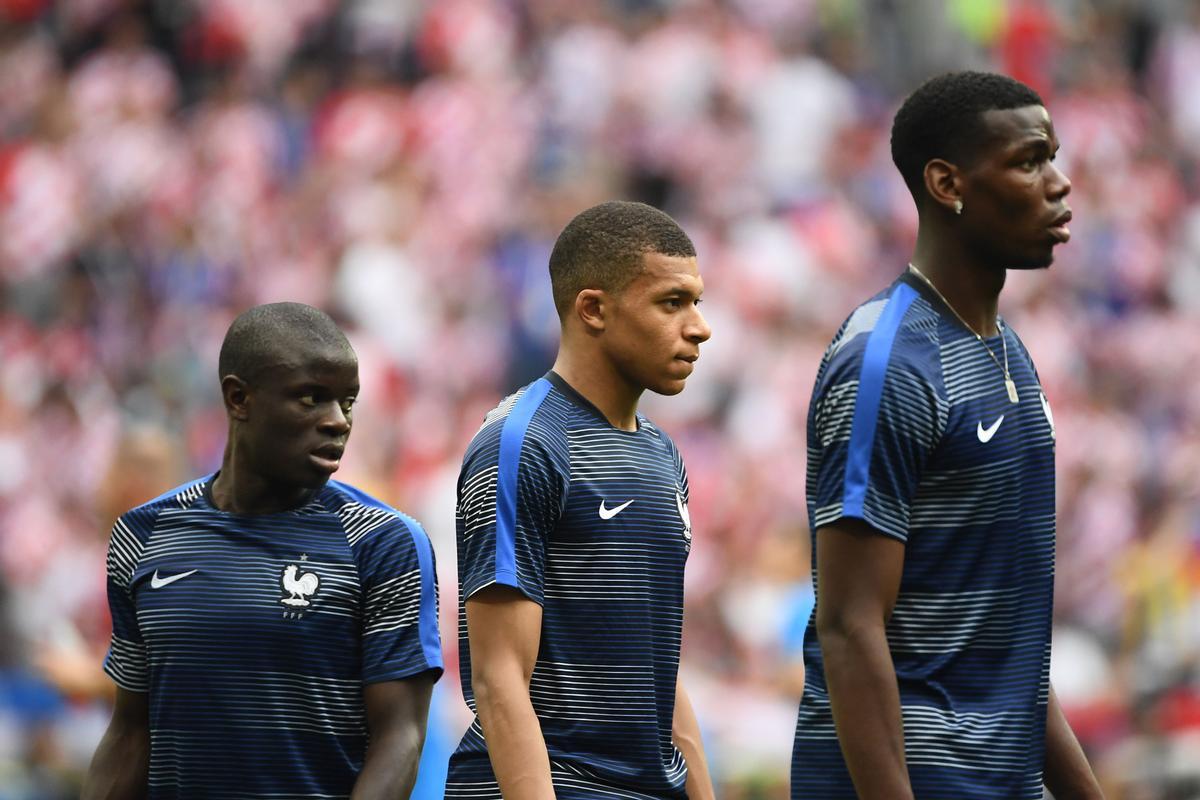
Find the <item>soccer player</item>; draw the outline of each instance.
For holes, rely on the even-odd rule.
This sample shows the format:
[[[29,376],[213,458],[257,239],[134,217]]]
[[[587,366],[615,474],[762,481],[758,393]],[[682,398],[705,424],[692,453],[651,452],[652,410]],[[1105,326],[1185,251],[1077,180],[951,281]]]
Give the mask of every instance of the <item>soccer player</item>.
[[[792,797],[813,800],[828,798],[1041,798],[1043,781],[1058,798],[1099,798],[1099,788],[1048,682],[1055,541],[1054,429],[1050,407],[1029,354],[1013,330],[996,315],[1006,271],[1049,267],[1055,246],[1069,239],[1068,180],[1053,162],[1059,144],[1049,115],[1035,91],[1002,75],[963,71],[931,79],[909,96],[893,120],[892,157],[915,199],[920,221],[913,260],[892,285],[856,309],[832,340],[819,369],[808,419],[807,503],[814,544],[816,610],[806,638],[807,685],[801,702],[793,755]]]
[[[692,242],[669,216],[644,204],[612,201],[581,212],[561,232],[550,257],[550,278],[561,323],[561,346],[552,371],[508,398],[489,414],[465,454],[458,485],[457,537],[460,602],[461,681],[468,704],[477,715],[451,759],[446,797],[521,800],[615,798],[712,798],[712,790],[694,713],[677,676],[683,607],[683,572],[692,537],[686,471],[671,438],[636,410],[645,389],[672,396],[682,390],[710,330],[698,308],[703,287]]]
[[[433,555],[427,536],[416,521],[350,486],[332,480],[351,430],[352,408],[359,390],[357,359],[347,339],[327,315],[307,305],[284,303],[253,307],[232,322],[219,353],[219,374],[230,429],[221,469],[123,514],[114,525],[107,564],[113,635],[105,669],[118,686],[114,716],[89,769],[84,798],[407,798],[415,779],[433,683],[442,672]]]

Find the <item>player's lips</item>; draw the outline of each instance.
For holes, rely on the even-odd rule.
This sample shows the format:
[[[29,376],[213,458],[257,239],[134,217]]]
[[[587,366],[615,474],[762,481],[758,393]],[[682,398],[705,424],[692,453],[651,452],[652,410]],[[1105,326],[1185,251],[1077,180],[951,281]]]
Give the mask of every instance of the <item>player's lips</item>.
[[[1068,224],[1072,219],[1072,212],[1068,209],[1063,212],[1050,223],[1049,228],[1050,234],[1062,244],[1070,240],[1070,233]]]
[[[687,356],[676,356],[674,360],[680,362],[686,366],[686,374],[690,375],[694,368],[694,362],[698,359],[698,355],[689,355]]]
[[[325,445],[311,452],[310,455],[311,460],[320,468],[331,473],[337,471],[340,465],[340,460],[344,452],[344,446],[334,445]]]

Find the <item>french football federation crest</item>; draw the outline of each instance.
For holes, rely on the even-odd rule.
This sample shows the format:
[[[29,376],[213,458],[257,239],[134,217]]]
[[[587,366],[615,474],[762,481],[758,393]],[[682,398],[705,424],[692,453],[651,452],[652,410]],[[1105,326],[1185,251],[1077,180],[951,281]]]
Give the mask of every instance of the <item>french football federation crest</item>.
[[[692,528],[689,511],[687,506],[684,502],[681,495],[677,490],[676,494],[677,506],[680,517],[684,525],[684,529],[683,534],[685,539],[690,545],[692,538]]]
[[[286,596],[279,601],[290,608],[305,608],[311,605],[309,598],[315,594],[320,584],[320,579],[315,572],[301,572],[301,567],[294,562],[286,566],[281,575],[281,587]],[[308,555],[302,555],[300,561],[305,562]]]

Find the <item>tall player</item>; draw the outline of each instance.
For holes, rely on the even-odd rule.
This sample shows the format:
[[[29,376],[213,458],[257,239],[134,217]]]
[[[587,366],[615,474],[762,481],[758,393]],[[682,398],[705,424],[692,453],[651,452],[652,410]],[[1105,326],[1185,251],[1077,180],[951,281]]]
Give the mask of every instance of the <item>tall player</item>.
[[[612,201],[581,212],[561,233],[550,257],[550,274],[563,335],[553,371],[511,396],[490,413],[465,454],[458,487],[458,567],[460,582],[461,679],[467,702],[477,715],[451,760],[446,798],[525,800],[603,798],[712,798],[712,789],[693,711],[677,675],[683,606],[683,572],[691,541],[686,471],[671,438],[636,410],[644,390],[670,395],[681,392],[710,330],[698,308],[703,287],[692,242],[669,216],[644,204]]]
[[[113,719],[92,761],[84,798],[407,798],[415,780],[433,683],[442,671],[432,549],[417,522],[350,486],[328,479],[338,468],[352,425],[352,407],[359,390],[357,359],[344,335],[324,312],[296,303],[257,306],[238,317],[228,330],[218,360],[229,433],[221,469],[122,515],[114,526],[107,565],[114,637],[104,668],[119,686]]]
[[[808,506],[813,542],[817,605],[805,652],[808,681],[800,707],[792,769],[793,798],[1041,798],[1043,780],[1057,798],[1097,798],[1100,790],[1048,682],[1055,541],[1054,430],[1051,411],[1022,340],[996,315],[1008,269],[1046,268],[1056,245],[1067,241],[1069,181],[1053,163],[1059,145],[1050,117],[1036,92],[1005,76],[963,71],[931,79],[904,101],[892,128],[892,156],[917,203],[919,227],[913,262],[891,286],[856,309],[836,335],[820,366],[808,419]]]

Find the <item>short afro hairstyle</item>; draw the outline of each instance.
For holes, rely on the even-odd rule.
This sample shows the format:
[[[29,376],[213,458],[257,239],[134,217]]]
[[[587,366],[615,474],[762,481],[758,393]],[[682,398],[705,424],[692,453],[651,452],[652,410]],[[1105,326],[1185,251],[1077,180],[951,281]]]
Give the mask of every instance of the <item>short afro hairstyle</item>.
[[[695,257],[695,245],[674,219],[662,211],[646,204],[626,201],[610,201],[592,207],[576,215],[558,236],[550,257],[549,268],[555,305],[561,318],[566,316],[579,292],[585,289],[621,290],[643,270],[645,253],[652,252],[675,257]]]
[[[940,158],[965,166],[988,144],[982,122],[982,113],[992,110],[1005,110],[1044,104],[1041,97],[1030,87],[1005,75],[975,71],[959,71],[936,76],[926,81],[907,98],[895,116],[891,133],[892,158],[914,198],[920,205],[924,187],[924,167],[931,159]]]
[[[316,348],[344,349],[352,354],[353,350],[345,335],[329,315],[315,307],[293,302],[280,302],[253,307],[239,315],[230,326],[223,340],[218,359],[219,381],[232,374],[252,385],[258,381],[273,358],[286,348],[294,348],[300,341]]]

